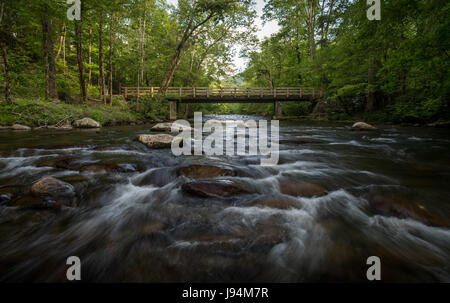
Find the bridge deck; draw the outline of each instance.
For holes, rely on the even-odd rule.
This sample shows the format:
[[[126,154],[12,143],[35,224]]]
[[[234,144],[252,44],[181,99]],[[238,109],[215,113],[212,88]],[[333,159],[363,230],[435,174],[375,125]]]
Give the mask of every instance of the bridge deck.
[[[164,95],[169,101],[177,101],[183,103],[266,103],[288,101],[301,101],[312,100],[323,97],[323,92],[314,88],[302,87],[288,87],[262,88],[218,87],[169,87],[165,94],[159,92],[159,87],[122,87],[122,92],[125,98],[140,96],[160,96]]]

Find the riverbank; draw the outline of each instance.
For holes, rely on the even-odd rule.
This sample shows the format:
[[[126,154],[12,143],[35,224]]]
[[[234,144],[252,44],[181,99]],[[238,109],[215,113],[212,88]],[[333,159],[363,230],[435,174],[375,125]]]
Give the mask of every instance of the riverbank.
[[[73,121],[87,117],[95,120],[104,126],[139,124],[151,121],[143,114],[132,110],[127,103],[117,102],[112,106],[95,103],[89,103],[85,105],[77,104],[68,104],[61,102],[50,102],[41,100],[23,99],[17,99],[9,105],[5,102],[0,102],[0,125],[5,127],[15,124],[25,125],[31,127],[40,127],[60,124],[66,121]]]
[[[369,115],[364,115],[346,116],[345,118],[341,119],[335,116],[327,117],[329,116],[302,116],[301,117],[295,116],[288,116],[279,118],[280,121],[288,121],[311,122],[322,122],[345,123],[354,123],[360,121],[364,121],[368,123],[375,124],[394,125],[416,127],[431,127],[446,128],[450,128],[450,121],[446,120],[440,120],[430,123],[424,123],[426,122],[418,123],[413,123],[393,121],[389,119],[383,120],[374,118]]]
[[[98,102],[91,102],[87,104],[69,104],[62,102],[51,102],[42,100],[24,99],[17,99],[12,103],[0,102],[0,127],[9,127],[15,124],[24,125],[30,127],[42,127],[58,125],[64,125],[67,121],[72,122],[76,120],[88,117],[97,121],[103,126],[131,125],[164,121],[166,117],[159,117],[162,113],[142,110],[137,112],[134,107],[128,103],[116,100],[112,106],[102,104]],[[409,126],[418,127],[428,126],[429,127],[441,127],[446,128],[450,127],[450,121],[445,120],[441,120],[430,123],[410,123],[395,121],[387,118],[381,119],[379,113],[369,114],[365,113],[351,116],[347,115],[295,116],[285,116],[278,119],[282,121],[323,122],[354,123],[360,121],[365,121],[369,123],[379,124]],[[154,104],[151,106],[154,110],[158,104]]]

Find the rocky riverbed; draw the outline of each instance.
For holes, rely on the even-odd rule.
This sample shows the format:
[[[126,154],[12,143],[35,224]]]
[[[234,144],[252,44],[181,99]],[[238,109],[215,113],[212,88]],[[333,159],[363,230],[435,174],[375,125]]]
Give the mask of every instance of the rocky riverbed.
[[[0,281],[65,281],[66,258],[75,255],[82,259],[82,281],[122,282],[249,281],[287,282],[318,281],[365,281],[368,256],[379,256],[382,262],[382,281],[408,282],[450,281],[450,188],[447,181],[450,176],[450,136],[445,129],[425,129],[376,125],[376,129],[352,131],[352,124],[282,122],[280,130],[280,160],[277,166],[261,167],[256,156],[173,156],[167,146],[152,148],[151,144],[142,144],[136,138],[141,135],[164,133],[167,129],[151,130],[153,125],[76,129],[68,131],[44,130],[28,132],[1,131],[0,137]],[[219,116],[223,120],[256,118],[252,117]]]

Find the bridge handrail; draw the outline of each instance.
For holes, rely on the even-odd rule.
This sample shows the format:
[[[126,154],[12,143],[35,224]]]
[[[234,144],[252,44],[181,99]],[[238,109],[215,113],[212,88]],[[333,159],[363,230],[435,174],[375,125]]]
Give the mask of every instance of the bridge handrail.
[[[159,87],[122,87],[121,90],[125,98],[132,96],[140,96],[151,95],[152,97],[164,95],[169,97],[190,98],[195,98],[200,97],[204,98],[217,97],[235,98],[250,97],[270,97],[274,98],[317,97],[323,97],[323,93],[322,91],[312,87],[277,87],[273,88],[263,87],[169,87],[165,93],[161,93]]]

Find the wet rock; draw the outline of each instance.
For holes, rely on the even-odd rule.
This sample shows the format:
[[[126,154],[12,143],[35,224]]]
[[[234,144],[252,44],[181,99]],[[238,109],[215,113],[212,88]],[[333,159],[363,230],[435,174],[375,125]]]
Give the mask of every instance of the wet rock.
[[[240,194],[248,194],[248,191],[238,186],[231,181],[225,180],[221,181],[207,181],[191,182],[183,184],[182,189],[184,192],[195,195],[203,197],[225,197]]]
[[[294,180],[291,180],[280,183],[280,190],[283,194],[295,196],[310,197],[321,196],[326,194],[326,189],[322,185],[318,184],[301,181]]]
[[[31,129],[30,127],[23,125],[19,124],[15,124],[13,125],[12,125],[11,129],[17,131],[30,131]]]
[[[147,235],[157,232],[159,232],[163,230],[164,229],[164,225],[163,224],[159,222],[155,222],[155,223],[148,224],[144,226],[143,226],[142,230],[142,234]]]
[[[173,141],[175,137],[167,134],[147,135],[143,134],[145,135],[139,135],[137,140],[151,148],[157,148],[155,149],[164,148],[170,148]],[[175,139],[181,141],[182,139],[180,138]]]
[[[75,194],[73,186],[69,184],[59,180],[52,177],[46,177],[35,183],[31,188],[31,193],[36,196],[49,197],[73,197]]]
[[[97,173],[102,174],[100,173],[115,172],[121,172],[125,170],[120,166],[117,164],[113,163],[111,164],[90,164],[80,167],[79,171],[93,173]]]
[[[83,182],[89,180],[88,178],[82,175],[71,175],[69,176],[61,177],[60,180],[64,182],[71,183]]]
[[[411,200],[407,201],[400,198],[385,196],[377,196],[369,201],[372,208],[375,211],[385,215],[391,215],[403,218],[410,218],[422,222],[422,223],[439,227],[450,227],[450,220],[430,212],[421,204]]]
[[[362,122],[357,122],[352,126],[352,130],[359,130],[368,131],[377,130],[377,128],[369,124]]]
[[[79,128],[101,128],[101,124],[98,122],[90,118],[86,118],[88,117],[81,119],[74,122],[73,125],[74,127]]]
[[[181,131],[183,130],[183,126],[180,125],[175,123],[165,122],[167,123],[159,123],[153,126],[151,130],[153,131],[157,131],[172,132],[172,126],[173,126],[178,130],[176,131]],[[190,127],[187,129],[191,129]]]
[[[285,210],[290,209],[300,209],[302,208],[301,203],[292,198],[276,196],[270,196],[268,197],[264,197],[260,199],[257,200],[252,206],[256,207],[265,208],[265,207],[270,208]]]
[[[145,186],[152,185],[162,187],[168,184],[177,178],[176,174],[174,170],[170,168],[162,168],[160,169],[153,169],[148,172],[138,176],[133,182],[134,185],[139,186]]]
[[[8,203],[16,198],[20,191],[19,187],[11,186],[6,186],[8,187],[4,187],[0,188],[0,205]]]
[[[191,178],[213,178],[221,176],[237,176],[236,171],[226,168],[222,168],[217,166],[209,165],[189,165],[191,166],[182,167],[178,169],[178,175],[180,175]]]
[[[82,165],[79,161],[78,163],[79,159],[67,158],[57,158],[55,159],[50,159],[41,161],[37,163],[37,167],[52,167],[61,169],[74,170],[79,170]]]
[[[9,206],[16,207],[23,209],[45,209],[58,208],[62,205],[54,200],[52,200],[48,201],[42,197],[32,196],[25,196],[20,198],[9,204]]]

